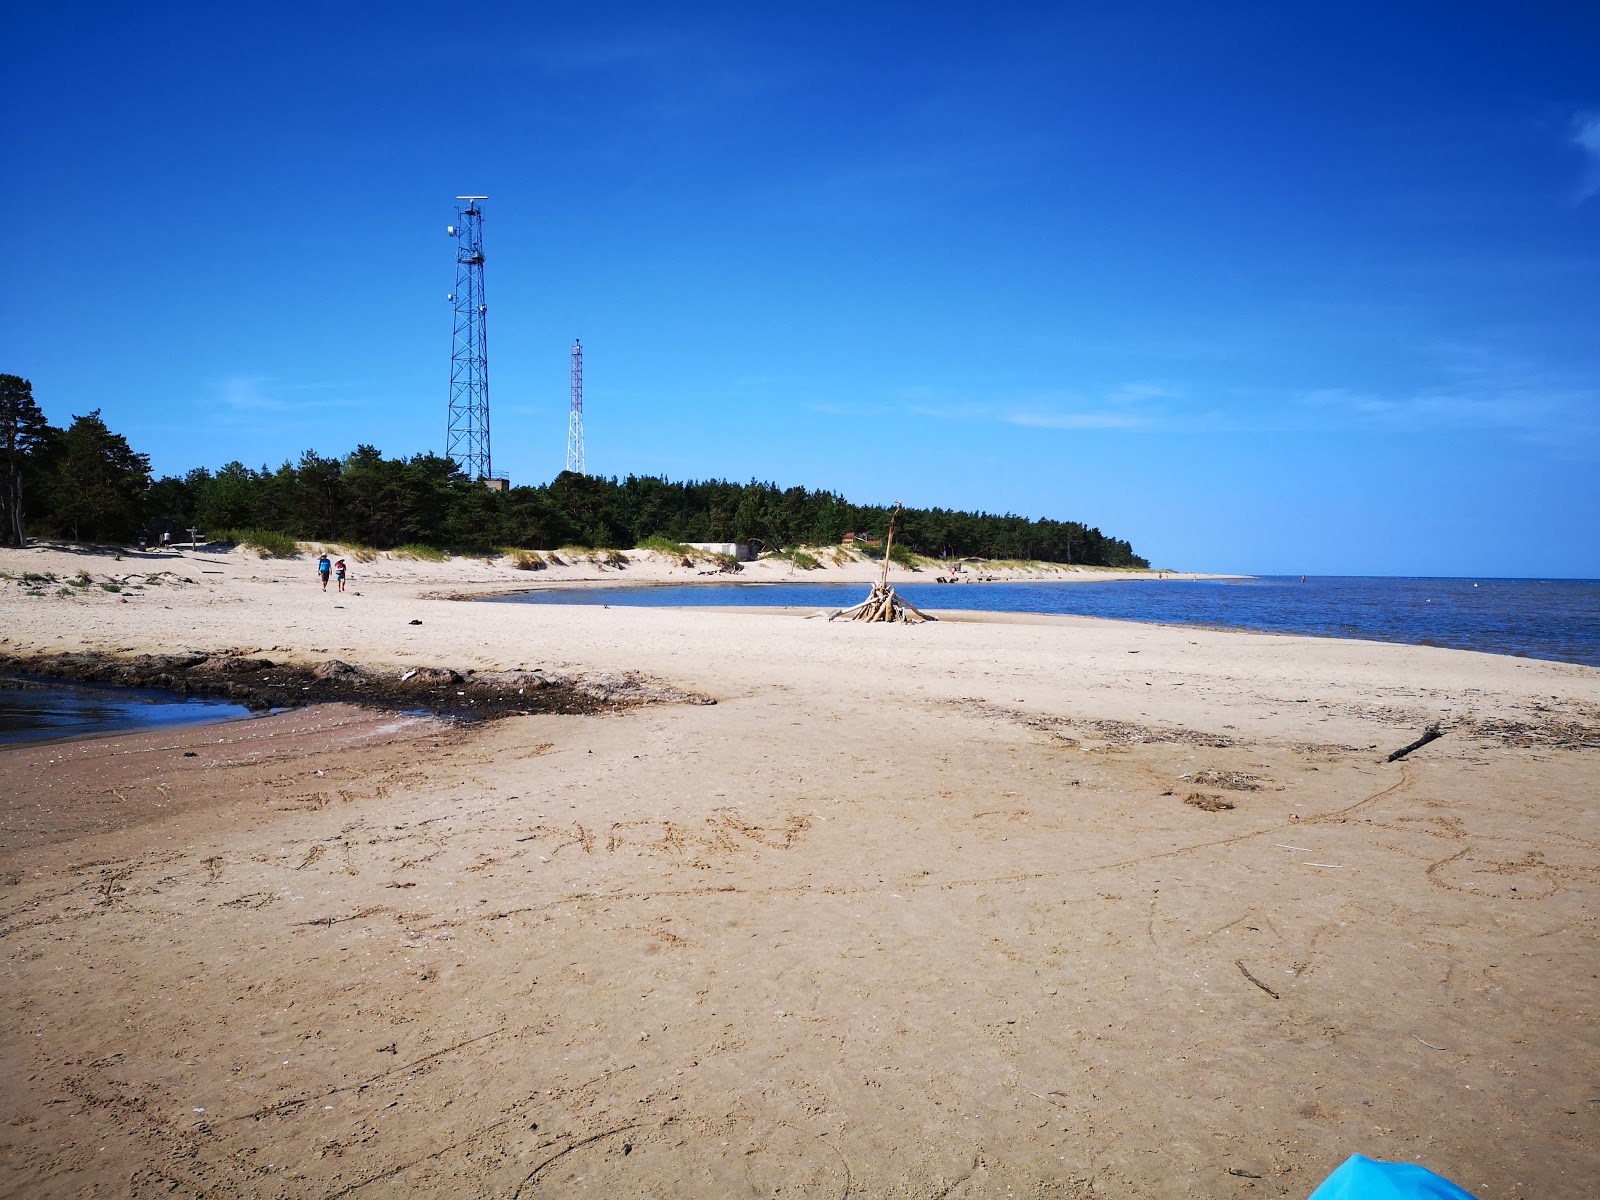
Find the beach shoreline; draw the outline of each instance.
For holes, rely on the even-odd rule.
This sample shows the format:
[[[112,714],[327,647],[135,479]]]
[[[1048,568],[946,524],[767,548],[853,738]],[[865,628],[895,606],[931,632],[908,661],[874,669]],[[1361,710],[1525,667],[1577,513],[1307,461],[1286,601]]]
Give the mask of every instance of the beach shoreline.
[[[0,587],[0,654],[262,658],[311,672],[330,661],[389,679],[426,669],[640,681],[663,689],[655,702],[460,723],[329,702],[242,722],[0,750],[4,968],[0,1195],[431,1195],[447,1186],[485,1195],[765,1193],[1304,1196],[1349,1153],[1422,1162],[1479,1195],[1581,1195],[1600,1171],[1595,896],[1600,829],[1600,669],[1424,647],[1018,613],[910,627],[835,623],[767,610],[462,603],[438,597],[517,580],[480,562],[355,564],[349,593],[322,592],[306,562],[207,553],[204,563],[0,551],[0,570],[58,578]],[[1433,725],[1445,735],[1392,764],[1383,760]]]
[[[195,548],[179,545],[141,550],[48,543],[3,552],[0,569],[16,577],[24,574],[49,575],[51,587],[83,570],[110,579],[159,573],[220,574],[248,565],[255,577],[310,579],[318,553],[348,560],[351,589],[368,578],[436,583],[437,588],[418,593],[428,598],[461,599],[573,588],[703,585],[712,586],[805,583],[874,583],[882,574],[882,561],[840,548],[837,561],[825,554],[812,569],[801,569],[785,558],[765,557],[726,568],[711,556],[699,555],[688,565],[674,556],[651,550],[601,551],[582,549],[539,553],[537,570],[517,567],[518,551],[488,556],[447,556],[437,561],[401,552],[378,552],[348,548],[333,542],[307,541],[294,558],[263,557],[249,547],[209,544]],[[986,582],[1036,582],[1093,583],[1140,580],[1248,580],[1251,576],[1002,560],[940,563],[922,559],[916,567],[890,562],[890,583],[933,582],[943,573],[950,578],[958,565],[964,576],[955,588]]]

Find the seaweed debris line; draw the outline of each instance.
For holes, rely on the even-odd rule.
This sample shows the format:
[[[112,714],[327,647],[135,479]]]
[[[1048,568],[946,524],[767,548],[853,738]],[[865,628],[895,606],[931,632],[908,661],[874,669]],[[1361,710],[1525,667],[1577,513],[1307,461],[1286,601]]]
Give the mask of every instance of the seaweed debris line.
[[[375,668],[329,659],[316,664],[287,663],[241,654],[196,652],[125,657],[98,652],[70,652],[43,656],[0,656],[0,672],[169,691],[187,696],[229,699],[253,711],[292,708],[314,703],[343,702],[401,711],[424,711],[449,719],[473,721],[515,715],[550,714],[580,715],[648,703],[716,703],[712,698],[675,689],[630,673],[611,672],[580,676],[552,669],[461,671],[443,667]]]

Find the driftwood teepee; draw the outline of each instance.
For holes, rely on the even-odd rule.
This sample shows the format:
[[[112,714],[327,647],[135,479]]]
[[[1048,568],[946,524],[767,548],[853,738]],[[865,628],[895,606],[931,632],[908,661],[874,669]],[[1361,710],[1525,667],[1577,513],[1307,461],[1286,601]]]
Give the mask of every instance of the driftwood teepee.
[[[888,582],[888,573],[896,521],[904,506],[897,501],[896,508],[890,517],[884,548],[883,566],[879,581],[874,584],[867,599],[855,606],[835,613],[828,620],[840,618],[876,622],[892,622],[896,621],[912,623],[938,619],[925,614],[898,596]]]

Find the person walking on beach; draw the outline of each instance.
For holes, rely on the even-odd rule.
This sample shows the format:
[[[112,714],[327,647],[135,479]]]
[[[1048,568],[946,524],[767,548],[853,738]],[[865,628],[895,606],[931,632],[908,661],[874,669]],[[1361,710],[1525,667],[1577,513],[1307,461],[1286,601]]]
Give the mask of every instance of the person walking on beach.
[[[345,561],[341,558],[335,562],[334,567],[337,584],[337,591],[342,594],[345,590],[347,570]]]
[[[319,559],[317,567],[321,582],[323,591],[325,592],[328,584],[331,566],[329,556],[324,552]]]

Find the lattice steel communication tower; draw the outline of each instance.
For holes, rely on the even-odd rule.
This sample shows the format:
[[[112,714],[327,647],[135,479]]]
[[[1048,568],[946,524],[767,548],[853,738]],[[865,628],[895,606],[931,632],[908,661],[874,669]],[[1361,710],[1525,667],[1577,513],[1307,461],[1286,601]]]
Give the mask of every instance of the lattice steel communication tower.
[[[581,341],[575,340],[571,353],[571,396],[565,470],[586,476],[586,466],[583,423],[583,356]]]
[[[450,298],[454,303],[454,326],[446,452],[471,480],[493,479],[491,467],[483,242],[481,196],[458,196],[457,223],[448,227],[448,233],[456,239],[456,284]]]

